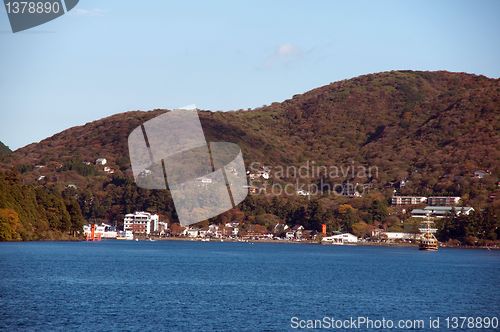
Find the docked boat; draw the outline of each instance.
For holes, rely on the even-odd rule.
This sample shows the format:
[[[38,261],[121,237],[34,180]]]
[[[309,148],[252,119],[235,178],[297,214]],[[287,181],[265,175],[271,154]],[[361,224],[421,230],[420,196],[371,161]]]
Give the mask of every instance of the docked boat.
[[[438,229],[431,227],[435,224],[428,215],[422,223],[422,227],[418,229],[421,233],[421,236],[419,246],[419,250],[432,251],[437,251],[439,247],[439,243],[434,234]]]

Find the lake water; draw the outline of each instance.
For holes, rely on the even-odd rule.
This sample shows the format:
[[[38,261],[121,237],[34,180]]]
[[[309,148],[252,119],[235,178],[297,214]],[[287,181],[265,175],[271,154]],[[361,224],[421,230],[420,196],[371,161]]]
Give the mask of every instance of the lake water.
[[[102,241],[93,243],[83,242],[56,242],[0,243],[0,330],[109,330],[126,331],[149,330],[184,331],[280,331],[292,329],[292,317],[304,321],[329,317],[342,320],[363,316],[373,320],[426,320],[425,331],[429,317],[439,317],[442,330],[446,316],[500,316],[500,251],[441,249],[437,252],[422,252],[414,248],[399,248],[281,244],[268,244],[167,241]]]

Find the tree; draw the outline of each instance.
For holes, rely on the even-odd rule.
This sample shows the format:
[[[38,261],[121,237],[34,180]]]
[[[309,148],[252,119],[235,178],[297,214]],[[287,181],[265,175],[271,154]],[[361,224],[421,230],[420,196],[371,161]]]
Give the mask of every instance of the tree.
[[[371,205],[368,210],[369,214],[370,221],[373,223],[375,221],[383,222],[387,216],[388,215],[387,206],[386,202],[382,200],[373,200]]]
[[[364,238],[370,235],[370,225],[363,221],[361,221],[353,224],[352,225],[352,233],[358,237],[360,238]]]
[[[7,208],[2,208],[4,209],[0,209],[0,241],[5,241],[20,240],[21,237],[18,231],[22,226],[19,219],[17,212],[11,209]]]

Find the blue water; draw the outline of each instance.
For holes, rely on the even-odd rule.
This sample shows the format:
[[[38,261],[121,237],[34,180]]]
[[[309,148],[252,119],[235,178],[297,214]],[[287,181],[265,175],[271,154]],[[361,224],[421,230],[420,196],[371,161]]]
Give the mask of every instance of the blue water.
[[[398,248],[277,244],[228,243],[166,241],[147,242],[103,241],[98,243],[65,242],[0,243],[0,330],[91,330],[128,331],[147,330],[188,331],[282,331],[291,329],[291,317],[302,319],[321,319],[325,316],[346,319],[350,317],[366,316],[372,319],[426,319],[439,316],[500,316],[500,251],[441,249],[437,252],[422,252],[412,248]]]

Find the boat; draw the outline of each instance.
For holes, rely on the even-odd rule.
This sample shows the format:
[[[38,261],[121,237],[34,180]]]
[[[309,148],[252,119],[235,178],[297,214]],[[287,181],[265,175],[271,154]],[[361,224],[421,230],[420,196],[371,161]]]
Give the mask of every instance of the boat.
[[[431,228],[434,224],[429,215],[427,215],[425,220],[421,223],[423,227],[419,228],[421,235],[419,246],[419,250],[432,251],[437,251],[439,247],[439,243],[434,234],[438,230],[435,228]]]

